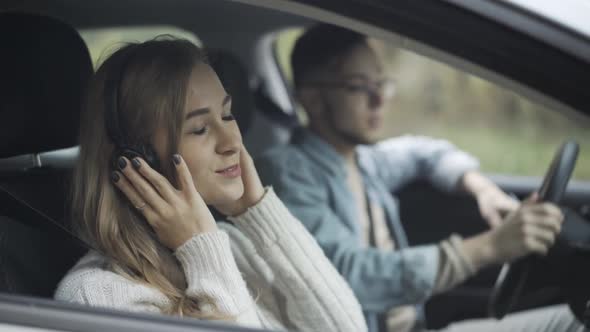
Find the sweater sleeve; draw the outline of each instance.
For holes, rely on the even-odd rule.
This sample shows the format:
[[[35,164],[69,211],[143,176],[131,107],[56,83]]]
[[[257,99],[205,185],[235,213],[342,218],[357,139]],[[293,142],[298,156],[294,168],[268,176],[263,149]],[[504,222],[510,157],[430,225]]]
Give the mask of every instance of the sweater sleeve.
[[[188,295],[197,297],[202,296],[208,297],[221,313],[232,317],[236,317],[239,322],[254,326],[260,325],[256,317],[255,303],[249,293],[246,285],[237,266],[232,253],[228,236],[224,231],[216,231],[196,235],[177,249],[175,253],[183,268],[188,285],[186,292]]]
[[[161,313],[170,302],[157,291],[144,285],[136,283],[117,274],[94,267],[95,268],[84,268],[80,270],[75,270],[68,273],[58,286],[55,296],[55,300],[69,302],[104,308],[126,311],[152,313]]]
[[[255,247],[258,255],[267,263],[275,276],[276,287],[286,299],[286,315],[288,319],[287,326],[299,331],[366,331],[367,327],[360,306],[351,289],[324,254],[314,239],[297,219],[293,217],[271,189],[268,189],[263,199],[256,205],[241,215],[230,219],[251,241]]]
[[[448,290],[456,286],[476,273],[476,269],[464,253],[462,238],[455,234],[441,243],[440,248],[441,252],[441,256],[434,293],[440,293]]]
[[[233,256],[228,235],[221,230],[213,232],[197,234],[176,250],[175,255],[180,262],[187,281],[186,295],[200,297],[208,297],[211,301],[211,305],[206,304],[203,309],[207,311],[216,308],[221,315],[227,316],[238,324],[254,327],[261,327],[253,300],[248,291]],[[138,312],[149,312],[160,313],[168,311],[172,306],[171,301],[159,290],[148,285],[131,280],[112,271],[104,269],[104,258],[96,253],[82,259],[65,277],[60,283],[55,295],[56,299],[99,307]]]

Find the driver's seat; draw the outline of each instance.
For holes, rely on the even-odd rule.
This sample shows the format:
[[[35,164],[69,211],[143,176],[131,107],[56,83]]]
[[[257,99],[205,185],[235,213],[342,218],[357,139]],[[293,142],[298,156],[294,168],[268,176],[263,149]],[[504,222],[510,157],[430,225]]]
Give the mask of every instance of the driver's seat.
[[[0,33],[4,48],[0,54],[0,132],[2,136],[0,143],[0,292],[52,297],[57,282],[86,250],[62,228],[66,226],[68,182],[70,172],[77,155],[77,142],[80,107],[85,87],[93,72],[91,60],[85,44],[75,29],[64,23],[49,17],[22,13],[6,12],[0,14]]]

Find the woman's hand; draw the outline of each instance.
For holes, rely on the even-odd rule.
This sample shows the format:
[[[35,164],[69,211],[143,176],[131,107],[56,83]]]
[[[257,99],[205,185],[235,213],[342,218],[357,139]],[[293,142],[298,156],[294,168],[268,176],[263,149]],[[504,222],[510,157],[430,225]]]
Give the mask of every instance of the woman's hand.
[[[195,187],[190,173],[186,164],[180,155],[174,155],[173,160],[177,173],[180,188],[176,189],[164,176],[154,170],[143,160],[139,158],[135,158],[131,161],[124,157],[118,159],[119,171],[112,172],[112,179],[115,184],[125,195],[134,207],[140,211],[154,230],[162,244],[174,251],[196,234],[213,231],[217,229],[215,221],[208,208]]]
[[[260,201],[264,195],[264,189],[258,174],[255,168],[254,163],[252,158],[243,145],[240,151],[240,167],[242,171],[242,179],[244,188],[244,192],[241,198],[234,202],[229,204],[217,205],[214,207],[220,212],[229,216],[236,216],[242,214],[250,207],[251,207]]]
[[[560,233],[563,220],[563,215],[556,205],[549,203],[538,203],[538,196],[534,195],[528,199],[515,211],[509,214],[501,224],[489,231],[465,240],[464,245],[465,252],[477,270],[487,265],[511,262],[521,257],[532,254],[545,255],[555,242],[556,236]]]

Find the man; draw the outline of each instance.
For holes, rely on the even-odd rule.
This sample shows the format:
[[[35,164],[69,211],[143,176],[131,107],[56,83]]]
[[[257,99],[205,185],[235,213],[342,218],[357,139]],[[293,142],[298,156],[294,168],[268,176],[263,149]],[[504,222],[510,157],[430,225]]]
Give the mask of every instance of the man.
[[[421,305],[432,295],[453,287],[486,266],[509,261],[528,254],[545,253],[552,244],[564,218],[554,205],[536,203],[534,197],[521,206],[477,171],[478,161],[445,141],[421,137],[406,136],[377,143],[377,132],[382,122],[384,101],[393,95],[394,86],[383,74],[383,68],[364,36],[344,29],[328,25],[318,25],[308,30],[297,40],[292,56],[292,64],[296,96],[309,117],[309,127],[296,132],[289,146],[272,150],[258,160],[258,169],[264,182],[271,185],[291,210],[311,232],[340,272],[348,281],[364,308],[370,330],[417,331],[423,328]],[[409,248],[399,217],[398,206],[391,194],[408,182],[423,177],[445,191],[464,190],[477,199],[481,213],[493,227],[490,231],[465,239],[454,235],[438,244]],[[526,331],[545,331],[549,318],[558,326],[547,331],[578,331],[579,325],[565,307],[555,307],[508,317],[500,322],[490,320],[453,324],[448,331],[476,331],[516,330],[521,326]]]

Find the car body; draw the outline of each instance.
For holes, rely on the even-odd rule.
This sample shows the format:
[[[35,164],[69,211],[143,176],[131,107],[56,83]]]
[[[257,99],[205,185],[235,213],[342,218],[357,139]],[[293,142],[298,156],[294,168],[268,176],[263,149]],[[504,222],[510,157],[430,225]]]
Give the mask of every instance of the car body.
[[[256,84],[258,102],[261,98],[270,106],[263,115],[255,112],[247,117],[252,121],[244,139],[252,151],[261,151],[271,145],[286,141],[290,127],[296,118],[294,102],[277,61],[273,47],[277,33],[286,28],[307,26],[317,20],[351,28],[486,79],[536,102],[541,103],[590,128],[590,27],[590,9],[580,1],[570,0],[569,10],[548,10],[539,2],[530,5],[523,1],[459,0],[433,1],[285,0],[108,0],[91,2],[70,0],[37,1],[2,3],[0,10],[40,14],[58,18],[81,31],[96,28],[156,25],[175,26],[194,33],[207,48],[224,50],[236,56],[249,69],[249,79]],[[84,331],[108,330],[135,331],[167,330],[174,331],[244,331],[248,330],[223,324],[89,308],[14,293],[0,295],[0,328],[21,331],[53,330]],[[465,236],[485,229],[473,199],[462,195],[450,195],[437,191],[425,183],[414,183],[399,193],[402,203],[402,215],[411,243],[418,244],[436,241],[457,230]],[[16,171],[44,165],[69,169],[75,158],[75,150],[58,150],[58,158],[44,150],[22,156],[14,155],[0,159],[0,185],[6,196],[13,189],[10,185]],[[498,269],[489,269],[447,298],[441,297],[433,301],[434,310],[445,311],[449,302],[480,303],[487,300]],[[0,215],[8,213],[41,222],[45,219],[60,219],[64,212],[17,190],[14,199],[15,206],[1,206]],[[590,181],[573,181],[562,203],[587,221],[590,214]],[[521,197],[539,188],[540,177],[514,176],[507,174],[495,174],[491,178],[505,190]],[[461,312],[454,311],[433,316],[434,326],[443,325],[450,319],[464,318]],[[453,224],[432,224],[433,216],[445,220],[462,220]],[[30,165],[30,155],[45,162]],[[480,314],[485,307],[478,306],[476,313],[463,313],[467,316]],[[420,208],[427,203],[431,208]]]

